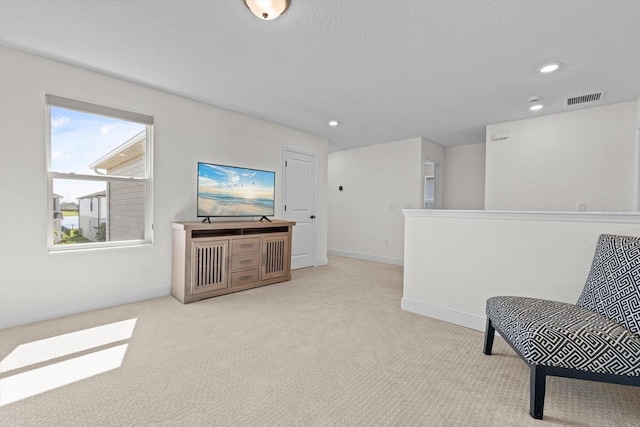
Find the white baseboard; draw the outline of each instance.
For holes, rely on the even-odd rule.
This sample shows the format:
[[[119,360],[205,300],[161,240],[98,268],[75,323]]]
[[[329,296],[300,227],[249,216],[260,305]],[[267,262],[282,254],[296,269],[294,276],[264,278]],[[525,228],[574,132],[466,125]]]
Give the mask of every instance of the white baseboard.
[[[382,256],[361,253],[355,252],[338,250],[332,249],[328,249],[327,251],[329,255],[333,255],[338,256],[347,257],[383,263],[396,265],[403,266],[404,262],[403,258],[398,258]]]
[[[416,301],[403,297],[401,300],[401,309],[407,311],[444,321],[479,331],[484,332],[485,326],[486,318],[461,312]]]
[[[37,307],[23,312],[0,315],[0,329],[3,329],[57,318],[89,311],[107,308],[139,301],[161,297],[170,295],[170,287],[162,287],[122,294],[112,295],[103,297],[99,297],[47,306]]]

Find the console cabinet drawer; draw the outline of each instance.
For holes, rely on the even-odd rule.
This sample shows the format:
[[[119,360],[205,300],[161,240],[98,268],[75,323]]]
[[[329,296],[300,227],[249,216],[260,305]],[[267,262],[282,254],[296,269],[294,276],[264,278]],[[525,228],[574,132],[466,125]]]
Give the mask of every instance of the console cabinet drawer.
[[[258,252],[260,248],[260,240],[259,236],[254,238],[248,238],[236,239],[232,240],[232,246],[231,251],[232,255],[245,253]]]
[[[260,255],[257,251],[256,253],[243,254],[239,255],[233,255],[231,258],[231,271],[243,270],[245,269],[258,268],[260,261]]]
[[[253,268],[255,269],[233,272],[231,274],[231,287],[244,285],[252,283],[255,283],[259,281],[259,268]]]

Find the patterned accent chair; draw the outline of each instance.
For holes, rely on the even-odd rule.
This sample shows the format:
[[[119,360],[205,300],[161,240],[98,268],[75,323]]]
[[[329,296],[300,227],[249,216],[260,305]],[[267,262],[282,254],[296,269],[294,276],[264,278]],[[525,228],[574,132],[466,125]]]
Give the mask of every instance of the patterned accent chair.
[[[583,379],[635,386],[640,386],[640,237],[601,235],[598,241],[590,272],[583,290],[576,305],[546,300],[522,297],[500,296],[488,299],[486,303],[487,319],[483,353],[490,356],[496,329],[530,368],[530,413],[533,418],[542,419],[545,395],[546,375]]]

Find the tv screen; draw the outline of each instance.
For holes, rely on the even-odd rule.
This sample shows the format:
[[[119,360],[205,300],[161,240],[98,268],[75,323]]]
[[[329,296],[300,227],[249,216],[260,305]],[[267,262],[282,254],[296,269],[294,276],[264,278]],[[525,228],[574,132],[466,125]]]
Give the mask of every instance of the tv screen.
[[[198,162],[197,211],[198,217],[237,217],[274,216],[275,188],[275,172]]]

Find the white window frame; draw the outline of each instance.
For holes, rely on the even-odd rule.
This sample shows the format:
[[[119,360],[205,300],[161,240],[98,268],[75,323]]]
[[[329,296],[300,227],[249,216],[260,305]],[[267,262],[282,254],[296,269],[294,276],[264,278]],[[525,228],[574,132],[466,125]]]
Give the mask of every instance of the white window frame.
[[[47,247],[50,252],[142,245],[153,244],[153,197],[152,179],[153,165],[153,117],[118,109],[47,94],[45,98],[46,114],[46,161],[47,183]],[[52,106],[125,120],[146,125],[145,138],[145,177],[124,177],[55,172],[51,170],[51,110]],[[53,179],[62,179],[88,181],[115,182],[126,182],[137,181],[145,184],[145,224],[144,239],[68,244],[54,245],[53,206],[51,202],[53,196]]]
[[[425,179],[424,186],[425,190],[424,199],[424,209],[435,209],[435,195],[436,191],[435,184],[435,174],[433,175],[428,175],[423,178]],[[428,198],[427,195],[427,189],[429,186],[429,180],[433,180],[433,198]],[[430,203],[433,207],[428,207],[429,205]]]

